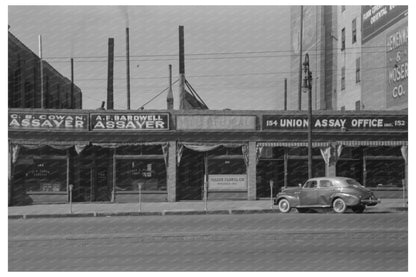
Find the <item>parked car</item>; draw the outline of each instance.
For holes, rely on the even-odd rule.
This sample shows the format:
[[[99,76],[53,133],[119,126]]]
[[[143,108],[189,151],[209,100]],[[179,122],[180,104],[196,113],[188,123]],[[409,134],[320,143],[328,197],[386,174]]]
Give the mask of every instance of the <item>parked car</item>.
[[[284,188],[281,192],[277,194],[273,204],[277,205],[280,212],[287,213],[293,208],[295,208],[300,212],[305,212],[314,208],[332,208],[335,213],[344,213],[347,208],[351,208],[355,213],[361,213],[365,210],[366,206],[374,206],[381,202],[372,192],[353,179],[344,177],[321,177],[308,179],[303,186]]]

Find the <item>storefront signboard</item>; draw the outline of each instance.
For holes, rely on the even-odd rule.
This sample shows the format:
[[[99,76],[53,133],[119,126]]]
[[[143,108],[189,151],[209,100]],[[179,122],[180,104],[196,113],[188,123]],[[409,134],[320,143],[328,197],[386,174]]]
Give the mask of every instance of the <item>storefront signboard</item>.
[[[408,119],[406,115],[388,116],[348,116],[336,115],[332,116],[326,115],[314,115],[313,120],[314,124],[312,129],[325,130],[341,130],[345,128],[348,130],[355,129],[363,130],[388,129],[400,129],[407,130],[408,126]],[[285,130],[308,129],[308,122],[307,115],[292,116],[278,115],[264,115],[262,121],[262,130]]]
[[[179,115],[177,117],[177,130],[196,130],[200,129],[205,130],[256,130],[256,116],[222,115],[183,115],[185,116]]]
[[[90,115],[91,129],[92,131],[113,130],[137,131],[144,130],[149,131],[156,130],[169,130],[169,113],[116,113],[112,114],[98,113],[94,113]]]
[[[387,108],[406,106],[407,108],[408,94],[408,25],[407,23],[386,34],[386,56],[387,66],[386,70],[387,76],[386,104]]]
[[[362,42],[364,43],[381,32],[400,20],[406,17],[408,12],[408,6],[379,5],[373,5],[369,6],[362,6],[361,10],[362,24]]]
[[[212,174],[208,175],[208,191],[212,191],[237,190],[247,190],[247,175],[243,174]]]
[[[60,113],[51,113],[29,112],[8,112],[8,127],[11,129],[25,129],[54,130],[83,131],[88,130],[88,114]]]

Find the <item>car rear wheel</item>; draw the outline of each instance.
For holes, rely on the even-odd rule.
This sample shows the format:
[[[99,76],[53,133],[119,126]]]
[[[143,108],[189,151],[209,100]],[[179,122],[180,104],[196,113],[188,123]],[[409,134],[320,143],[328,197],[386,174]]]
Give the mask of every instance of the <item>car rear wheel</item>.
[[[347,207],[346,203],[345,202],[342,198],[338,198],[333,201],[333,208],[334,212],[339,213],[344,213]]]
[[[352,211],[355,213],[363,213],[364,209],[365,211],[365,206],[360,206],[362,205],[358,206],[352,207]]]
[[[284,199],[280,199],[278,203],[278,207],[280,212],[285,213],[286,213],[290,212],[291,208],[290,204],[288,200],[283,198]]]

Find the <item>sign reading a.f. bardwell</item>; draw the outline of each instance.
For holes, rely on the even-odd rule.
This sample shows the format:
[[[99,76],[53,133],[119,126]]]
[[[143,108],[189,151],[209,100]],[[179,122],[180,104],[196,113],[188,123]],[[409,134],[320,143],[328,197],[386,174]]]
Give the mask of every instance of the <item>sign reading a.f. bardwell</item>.
[[[126,113],[124,114],[91,114],[90,117],[91,126],[91,130],[128,130],[132,131],[143,130],[169,130],[169,114],[139,113]]]
[[[246,190],[247,188],[247,175],[243,174],[211,174],[209,175],[208,176],[208,190],[210,191],[239,190]]]
[[[83,131],[88,130],[88,114],[79,114],[57,113],[25,112],[9,112],[8,121],[8,127],[11,129],[33,129],[48,130],[52,129],[56,130]]]

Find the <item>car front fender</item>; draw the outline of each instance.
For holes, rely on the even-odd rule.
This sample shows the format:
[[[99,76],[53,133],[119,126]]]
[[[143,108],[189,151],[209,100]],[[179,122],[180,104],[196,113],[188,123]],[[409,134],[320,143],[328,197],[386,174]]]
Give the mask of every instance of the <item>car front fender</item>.
[[[295,207],[299,206],[299,197],[292,195],[277,195],[276,199],[275,200],[275,204],[277,205],[281,198],[282,200],[283,198],[288,200],[291,206],[291,207]]]
[[[351,194],[345,193],[336,193],[331,197],[331,201],[332,203],[334,199],[338,198],[342,198],[345,202],[347,206],[355,206],[360,204],[360,200],[359,197],[356,196]]]

